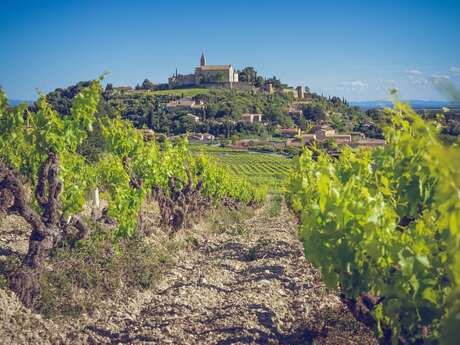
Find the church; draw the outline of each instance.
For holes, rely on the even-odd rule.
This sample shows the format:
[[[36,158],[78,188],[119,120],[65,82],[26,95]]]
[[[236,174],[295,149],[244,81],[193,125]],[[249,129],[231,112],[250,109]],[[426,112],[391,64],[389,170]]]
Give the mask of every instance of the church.
[[[223,86],[227,85],[232,88],[233,83],[238,83],[238,74],[234,69],[232,65],[207,65],[205,56],[203,52],[200,59],[200,66],[195,68],[195,73],[193,74],[182,75],[177,73],[168,79],[169,87],[188,86],[207,86],[219,84]]]

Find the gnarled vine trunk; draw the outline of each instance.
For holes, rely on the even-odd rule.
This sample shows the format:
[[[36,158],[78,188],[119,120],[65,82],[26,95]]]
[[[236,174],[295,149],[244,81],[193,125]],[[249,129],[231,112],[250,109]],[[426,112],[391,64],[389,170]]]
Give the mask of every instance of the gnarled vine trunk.
[[[165,192],[160,186],[154,186],[154,196],[159,205],[160,211],[161,222],[170,228],[173,233],[185,227],[188,227],[208,209],[211,204],[211,200],[203,195],[201,192],[204,182],[200,179],[194,187],[192,177],[189,169],[186,170],[188,179],[187,184],[178,177],[174,176],[170,177],[169,182],[169,193]],[[183,186],[181,189],[179,185]]]
[[[29,206],[26,199],[25,187],[20,174],[10,169],[0,161],[0,208],[10,214],[16,214],[21,217],[31,225],[32,230],[29,240],[29,249],[20,266],[10,277],[10,287],[18,296],[25,306],[33,307],[35,302],[40,295],[40,288],[39,279],[46,260],[55,246],[60,242],[67,239],[69,227],[77,228],[78,232],[73,240],[79,240],[86,236],[88,229],[78,217],[73,216],[67,222],[63,219],[61,210],[60,197],[62,185],[58,178],[59,170],[59,161],[56,153],[50,152],[39,170],[38,183],[35,190],[35,197],[42,210],[41,215]]]

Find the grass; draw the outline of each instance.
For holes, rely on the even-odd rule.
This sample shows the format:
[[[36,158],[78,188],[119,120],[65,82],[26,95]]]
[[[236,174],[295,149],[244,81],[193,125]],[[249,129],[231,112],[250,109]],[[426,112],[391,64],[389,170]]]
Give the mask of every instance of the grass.
[[[161,90],[150,92],[154,95],[165,95],[178,96],[189,97],[193,97],[199,94],[208,94],[210,91],[210,89],[202,88],[187,88],[185,89],[179,89],[165,90]]]
[[[269,188],[269,192],[276,193],[281,190],[292,165],[292,160],[286,157],[280,155],[274,154],[257,153],[253,152],[237,150],[208,145],[194,144],[190,148],[196,152],[202,152],[211,155],[237,175],[242,176],[256,186],[267,185]]]
[[[271,198],[268,205],[267,206],[266,213],[267,211],[267,216],[271,218],[279,216],[281,211],[281,207],[283,199],[282,195],[278,193],[275,193]]]
[[[213,210],[208,216],[205,221],[205,225],[211,232],[216,233],[220,233],[228,231],[236,236],[244,236],[248,235],[248,229],[245,225],[245,221],[253,216],[254,216],[255,210],[254,208],[244,206],[240,209],[233,209],[225,207],[219,207]]]
[[[80,242],[72,248],[64,244],[53,251],[40,278],[41,293],[34,307],[35,311],[40,313],[46,317],[73,317],[85,313],[90,313],[100,304],[101,300],[123,296],[123,298],[137,290],[148,289],[155,285],[163,271],[174,265],[176,253],[187,244],[183,241],[174,239],[159,238],[154,245],[145,237],[144,233],[140,231],[133,237],[114,241],[112,228],[87,220],[87,224],[93,228],[90,238]],[[20,255],[11,255],[0,261],[0,288],[8,288],[7,278],[21,264]]]

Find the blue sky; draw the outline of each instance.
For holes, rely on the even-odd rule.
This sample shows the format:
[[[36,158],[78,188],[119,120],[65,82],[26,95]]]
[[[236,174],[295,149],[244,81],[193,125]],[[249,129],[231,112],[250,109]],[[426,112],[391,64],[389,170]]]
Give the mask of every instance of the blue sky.
[[[175,1],[36,0],[0,0],[0,83],[11,99],[36,99],[37,90],[45,92],[83,80],[93,79],[108,70],[110,74],[105,80],[117,85],[135,85],[145,78],[162,83],[177,68],[184,73],[192,72],[203,49],[210,64],[232,63],[236,68],[253,65],[261,75],[275,76],[292,85],[307,85],[315,92],[346,97],[350,100],[371,100],[388,98],[388,88],[397,87],[403,99],[444,99],[433,87],[432,80],[447,79],[460,86],[460,0],[441,0],[311,1],[307,0],[259,1]]]

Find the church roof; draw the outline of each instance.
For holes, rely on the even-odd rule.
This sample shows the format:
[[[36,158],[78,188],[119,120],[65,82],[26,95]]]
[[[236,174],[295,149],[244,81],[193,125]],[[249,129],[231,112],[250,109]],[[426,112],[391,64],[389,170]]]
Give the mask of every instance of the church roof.
[[[231,67],[231,65],[208,65],[204,66],[201,66],[197,68],[204,71],[210,71],[217,70],[215,71],[222,70],[229,70]]]

